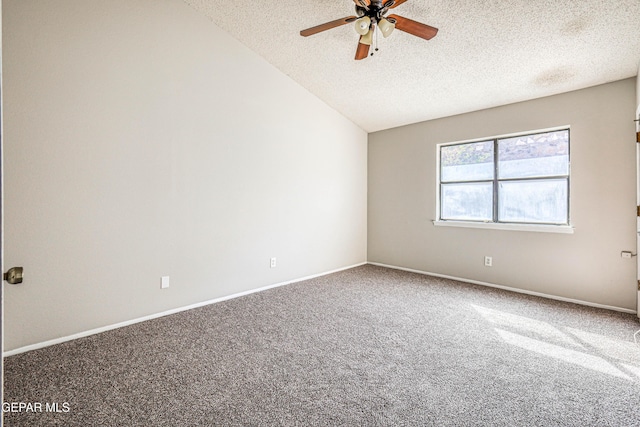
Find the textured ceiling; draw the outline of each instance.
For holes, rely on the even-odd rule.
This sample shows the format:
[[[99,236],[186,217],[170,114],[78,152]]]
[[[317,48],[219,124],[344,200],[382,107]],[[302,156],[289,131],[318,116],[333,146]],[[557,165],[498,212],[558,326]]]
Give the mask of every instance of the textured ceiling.
[[[438,35],[429,42],[397,30],[384,40],[378,32],[378,53],[361,61],[354,60],[358,36],[350,24],[307,37],[299,36],[300,30],[354,14],[353,0],[281,0],[268,3],[244,0],[183,0],[332,107],[369,132],[550,95],[635,76],[640,62],[640,0],[436,0],[432,1],[410,0],[390,12],[439,28]]]

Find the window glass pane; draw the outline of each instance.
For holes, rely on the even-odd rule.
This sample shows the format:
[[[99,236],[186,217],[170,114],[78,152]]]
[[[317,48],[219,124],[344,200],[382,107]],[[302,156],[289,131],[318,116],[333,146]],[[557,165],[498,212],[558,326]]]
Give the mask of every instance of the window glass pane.
[[[500,179],[569,175],[569,130],[564,130],[550,132],[498,140],[498,174]]]
[[[499,182],[499,221],[510,222],[568,224],[568,179],[553,179],[551,180],[534,180]]]
[[[440,151],[441,155],[441,181],[445,182],[456,181],[469,181],[493,179],[494,172],[493,159],[493,141],[481,142],[446,146],[442,146]]]
[[[441,219],[473,220],[482,221],[492,221],[493,187],[491,182],[482,182],[480,183],[448,184],[442,184],[441,189]]]

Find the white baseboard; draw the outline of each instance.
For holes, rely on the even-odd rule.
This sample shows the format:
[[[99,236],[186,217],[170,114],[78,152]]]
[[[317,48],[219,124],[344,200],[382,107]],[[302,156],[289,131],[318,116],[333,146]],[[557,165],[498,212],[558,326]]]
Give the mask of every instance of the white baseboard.
[[[6,357],[42,348],[85,337],[141,322],[158,318],[188,310],[228,300],[258,292],[319,277],[368,264],[388,268],[448,279],[479,285],[530,295],[604,309],[633,314],[638,314],[633,310],[552,295],[473,280],[452,276],[374,262],[363,262],[357,264],[288,281],[278,283],[205,301],[157,313],[126,321],[93,329],[70,335],[14,349],[3,353],[3,357]]]
[[[365,262],[357,264],[292,280],[278,283],[213,299],[169,310],[118,323],[97,328],[66,336],[34,344],[3,352],[3,357],[7,357],[26,352],[50,346],[77,339],[142,322],[200,307],[263,291],[274,288],[323,276],[345,270],[368,264]]]
[[[388,268],[416,273],[431,276],[459,281],[462,282],[485,286],[535,296],[566,302],[598,308],[621,312],[632,314],[638,314],[635,310],[612,306],[595,303],[558,296],[531,291],[500,285],[452,276],[401,267],[374,262],[370,262],[367,264]]]

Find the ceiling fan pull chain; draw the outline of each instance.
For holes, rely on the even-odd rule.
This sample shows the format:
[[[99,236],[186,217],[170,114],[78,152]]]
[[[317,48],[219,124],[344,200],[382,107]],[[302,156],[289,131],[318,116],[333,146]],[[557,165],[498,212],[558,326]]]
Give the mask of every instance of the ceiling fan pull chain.
[[[375,25],[372,25],[371,27],[371,31],[373,31],[373,40],[374,50],[377,51],[378,51],[377,45],[377,41],[378,39]],[[371,52],[370,56],[374,56],[374,52]]]

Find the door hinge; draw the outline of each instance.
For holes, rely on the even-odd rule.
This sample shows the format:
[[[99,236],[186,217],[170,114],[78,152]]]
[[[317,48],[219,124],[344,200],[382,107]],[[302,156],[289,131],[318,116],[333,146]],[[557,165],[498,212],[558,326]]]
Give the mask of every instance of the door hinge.
[[[639,144],[640,142],[640,132],[638,132],[636,133],[637,141]]]
[[[638,280],[638,291],[640,291],[640,280]]]
[[[640,206],[637,206],[637,216],[640,217]]]

